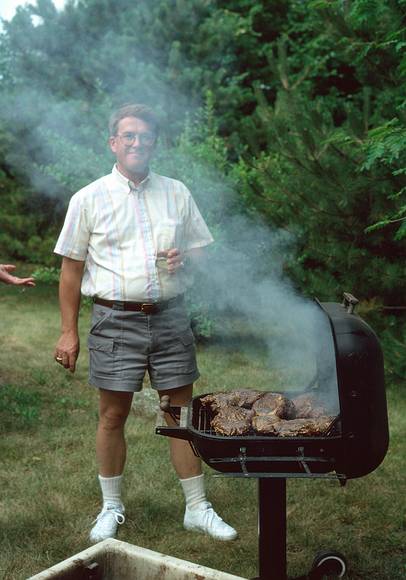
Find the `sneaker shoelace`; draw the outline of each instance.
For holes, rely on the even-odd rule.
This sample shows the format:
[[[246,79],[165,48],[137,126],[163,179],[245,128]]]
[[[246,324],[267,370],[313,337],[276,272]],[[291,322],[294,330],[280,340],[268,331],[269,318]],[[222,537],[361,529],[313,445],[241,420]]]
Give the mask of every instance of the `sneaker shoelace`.
[[[203,507],[205,524],[207,528],[211,528],[213,525],[213,523],[219,525],[217,524],[223,523],[223,521],[214,510],[211,503],[207,502],[204,509]]]
[[[96,518],[93,523],[99,522],[107,515],[112,515],[114,518],[117,524],[122,525],[125,521],[125,517],[123,513],[116,507],[111,507],[103,508],[102,512]]]

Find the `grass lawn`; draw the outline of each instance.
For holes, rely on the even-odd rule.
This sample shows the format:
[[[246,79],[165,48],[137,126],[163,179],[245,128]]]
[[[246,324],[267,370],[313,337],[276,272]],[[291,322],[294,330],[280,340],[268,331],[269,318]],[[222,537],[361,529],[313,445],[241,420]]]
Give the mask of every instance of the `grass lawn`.
[[[77,372],[72,376],[54,363],[52,353],[60,329],[55,288],[38,288],[27,291],[1,286],[0,295],[0,580],[14,580],[26,578],[87,547],[89,526],[100,508],[94,448],[97,391],[87,386],[86,332],[90,311],[85,307],[80,318],[83,348]],[[294,576],[307,572],[318,549],[335,548],[346,555],[350,569],[347,577],[354,580],[393,580],[405,578],[405,460],[406,391],[391,385],[388,390],[391,433],[390,449],[383,464],[369,476],[351,481],[342,489],[336,481],[288,480],[288,555],[289,575]],[[155,420],[149,406],[150,394],[148,389],[136,404],[127,426],[128,452],[125,488],[127,522],[121,529],[118,539],[249,578],[257,574],[257,481],[218,478],[206,467],[208,494],[218,512],[239,531],[239,540],[223,543],[182,530],[183,501],[180,487],[168,460],[168,439],[154,435]],[[259,357],[222,346],[199,346],[199,364],[202,376],[197,385],[198,392],[250,386],[266,388],[273,376]]]

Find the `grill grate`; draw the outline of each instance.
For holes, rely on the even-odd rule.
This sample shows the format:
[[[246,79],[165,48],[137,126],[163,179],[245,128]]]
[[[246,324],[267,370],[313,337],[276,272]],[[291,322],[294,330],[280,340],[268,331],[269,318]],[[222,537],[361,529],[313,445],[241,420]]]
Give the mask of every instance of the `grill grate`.
[[[199,400],[198,407],[194,409],[192,422],[194,427],[202,434],[218,437],[222,439],[230,437],[217,434],[211,426],[211,422],[215,415],[210,409],[201,405]],[[325,433],[318,437],[333,437],[341,435],[341,424],[340,415],[337,415],[331,422]],[[245,437],[256,437],[260,438],[267,437],[274,437],[276,436],[256,433],[252,428],[249,433],[245,435],[239,435],[238,437],[243,439]],[[278,437],[279,440],[289,439],[289,437]]]
[[[214,415],[210,410],[203,407],[203,406],[199,405],[197,426],[196,427],[199,432],[209,435],[216,435],[215,431],[211,427],[211,421]]]

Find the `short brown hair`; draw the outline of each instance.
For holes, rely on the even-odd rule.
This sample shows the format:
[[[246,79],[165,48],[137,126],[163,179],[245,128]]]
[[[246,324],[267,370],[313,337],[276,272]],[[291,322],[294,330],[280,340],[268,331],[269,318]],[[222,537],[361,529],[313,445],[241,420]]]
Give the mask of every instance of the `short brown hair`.
[[[115,136],[117,133],[118,125],[121,119],[129,117],[134,117],[142,120],[149,124],[157,137],[159,133],[159,121],[154,111],[149,107],[147,105],[141,104],[128,103],[121,106],[112,113],[109,120],[109,132],[110,136]]]

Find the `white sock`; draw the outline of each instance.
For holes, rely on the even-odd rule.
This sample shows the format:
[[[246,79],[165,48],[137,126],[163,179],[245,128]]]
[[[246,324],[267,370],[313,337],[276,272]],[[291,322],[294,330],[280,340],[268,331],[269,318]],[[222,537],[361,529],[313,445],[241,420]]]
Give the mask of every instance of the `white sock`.
[[[122,506],[121,495],[121,485],[123,477],[122,475],[110,477],[105,477],[98,475],[103,498],[103,507],[105,507],[107,503],[110,505],[118,505]]]
[[[186,506],[190,509],[197,509],[201,503],[206,501],[206,497],[204,481],[204,474],[201,475],[179,480],[182,486],[185,497],[186,502]]]

